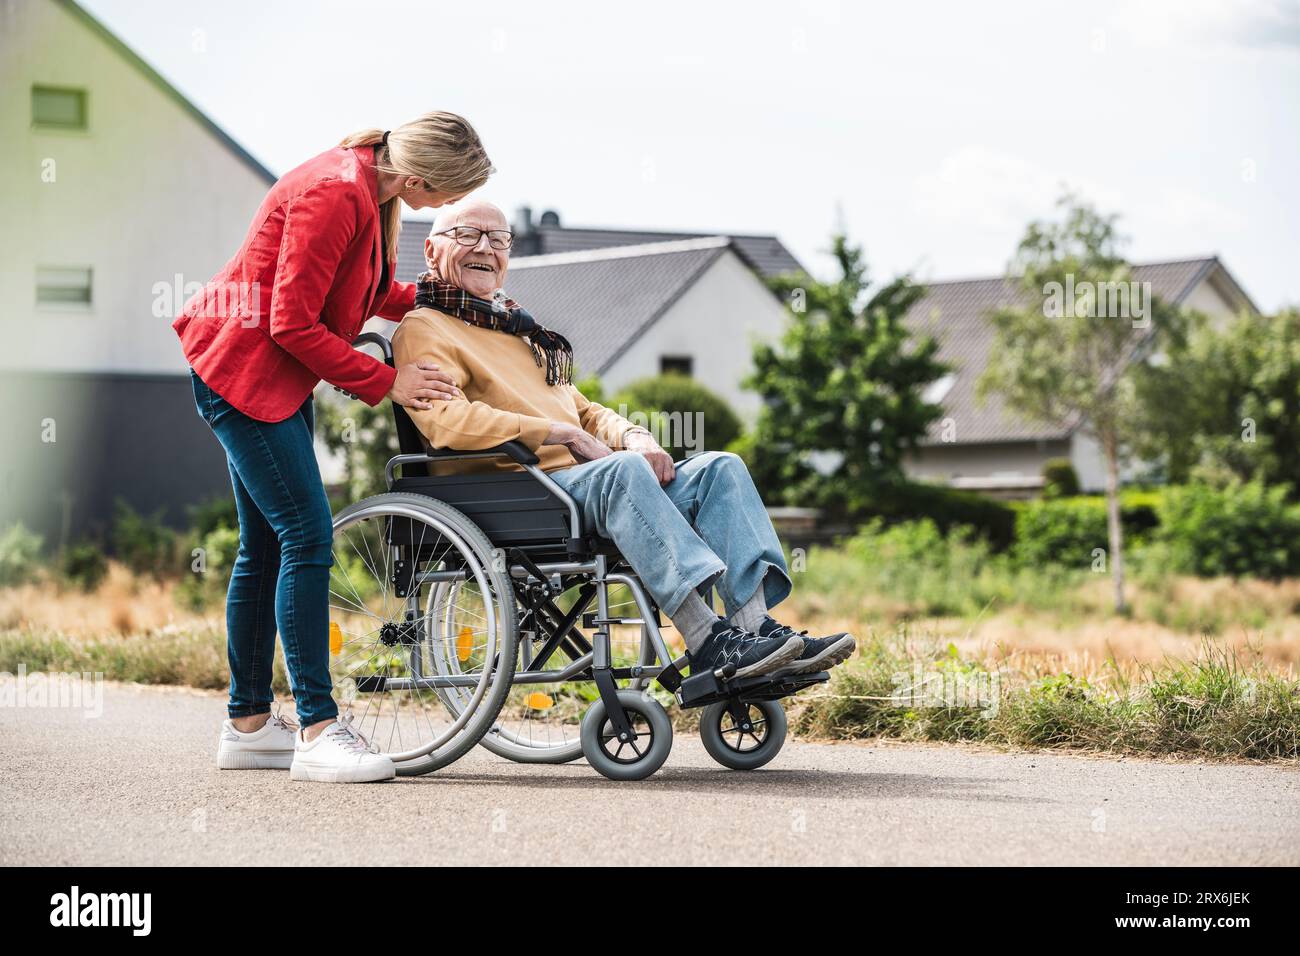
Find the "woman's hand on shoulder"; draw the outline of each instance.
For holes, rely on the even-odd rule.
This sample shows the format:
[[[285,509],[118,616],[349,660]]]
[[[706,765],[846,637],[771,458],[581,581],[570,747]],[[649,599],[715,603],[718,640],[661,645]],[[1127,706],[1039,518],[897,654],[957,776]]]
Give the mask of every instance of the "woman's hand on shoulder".
[[[434,401],[448,401],[465,398],[456,382],[432,362],[416,362],[400,366],[387,396],[395,403],[418,410],[430,410]]]

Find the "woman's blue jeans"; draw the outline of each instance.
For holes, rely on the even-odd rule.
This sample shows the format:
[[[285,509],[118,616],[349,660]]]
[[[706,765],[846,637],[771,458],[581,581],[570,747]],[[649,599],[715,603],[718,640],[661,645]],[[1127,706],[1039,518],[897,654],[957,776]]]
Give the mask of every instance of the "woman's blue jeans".
[[[295,414],[282,422],[264,423],[244,415],[206,385],[197,374],[191,371],[197,409],[225,449],[240,523],[239,552],[230,578],[226,609],[230,679],[230,718],[266,713],[271,710],[274,648],[278,628],[300,723],[305,726],[338,716],[337,705],[331,695],[328,642],[330,569],[332,564],[332,517],[313,446],[313,405],[310,396]]]
[[[692,589],[715,586],[730,616],[763,588],[766,605],[772,609],[793,590],[780,542],[743,460],[731,453],[707,452],[677,463],[675,479],[661,487],[645,457],[635,452],[620,451],[599,459],[549,473],[574,499],[582,510],[586,526],[614,542],[660,607],[671,619]]]

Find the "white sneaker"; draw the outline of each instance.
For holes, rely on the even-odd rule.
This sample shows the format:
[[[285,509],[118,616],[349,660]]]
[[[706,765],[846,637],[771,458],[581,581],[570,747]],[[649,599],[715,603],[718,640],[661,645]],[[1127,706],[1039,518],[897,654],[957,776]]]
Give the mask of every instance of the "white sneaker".
[[[217,765],[219,769],[289,769],[294,759],[296,726],[275,712],[259,730],[249,733],[244,733],[236,729],[230,719],[223,722],[217,754]]]
[[[341,783],[358,783],[388,780],[396,776],[394,764],[387,756],[374,751],[364,737],[352,726],[351,717],[347,716],[336,720],[311,741],[305,740],[300,730],[295,736],[296,748],[290,769],[291,780]]]

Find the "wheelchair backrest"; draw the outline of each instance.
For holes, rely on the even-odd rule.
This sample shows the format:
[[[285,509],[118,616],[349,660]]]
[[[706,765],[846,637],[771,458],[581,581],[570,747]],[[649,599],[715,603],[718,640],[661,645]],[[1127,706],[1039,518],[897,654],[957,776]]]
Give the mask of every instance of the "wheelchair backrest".
[[[404,454],[423,454],[427,450],[420,431],[402,405],[390,401],[392,408],[400,452]],[[415,463],[404,467],[404,474],[410,476],[429,475],[427,465]]]

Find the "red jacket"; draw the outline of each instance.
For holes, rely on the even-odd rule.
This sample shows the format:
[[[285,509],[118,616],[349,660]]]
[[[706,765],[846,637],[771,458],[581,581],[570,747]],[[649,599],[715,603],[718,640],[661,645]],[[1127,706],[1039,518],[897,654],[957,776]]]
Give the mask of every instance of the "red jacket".
[[[281,177],[263,201],[237,254],[185,307],[172,326],[180,337],[186,359],[207,385],[245,415],[266,422],[283,421],[296,411],[322,379],[376,406],[391,388],[396,372],[383,363],[352,348],[351,341],[372,314],[397,321],[414,308],[415,285],[391,281],[391,264],[382,282],[382,240],[373,147],[330,149]]]

